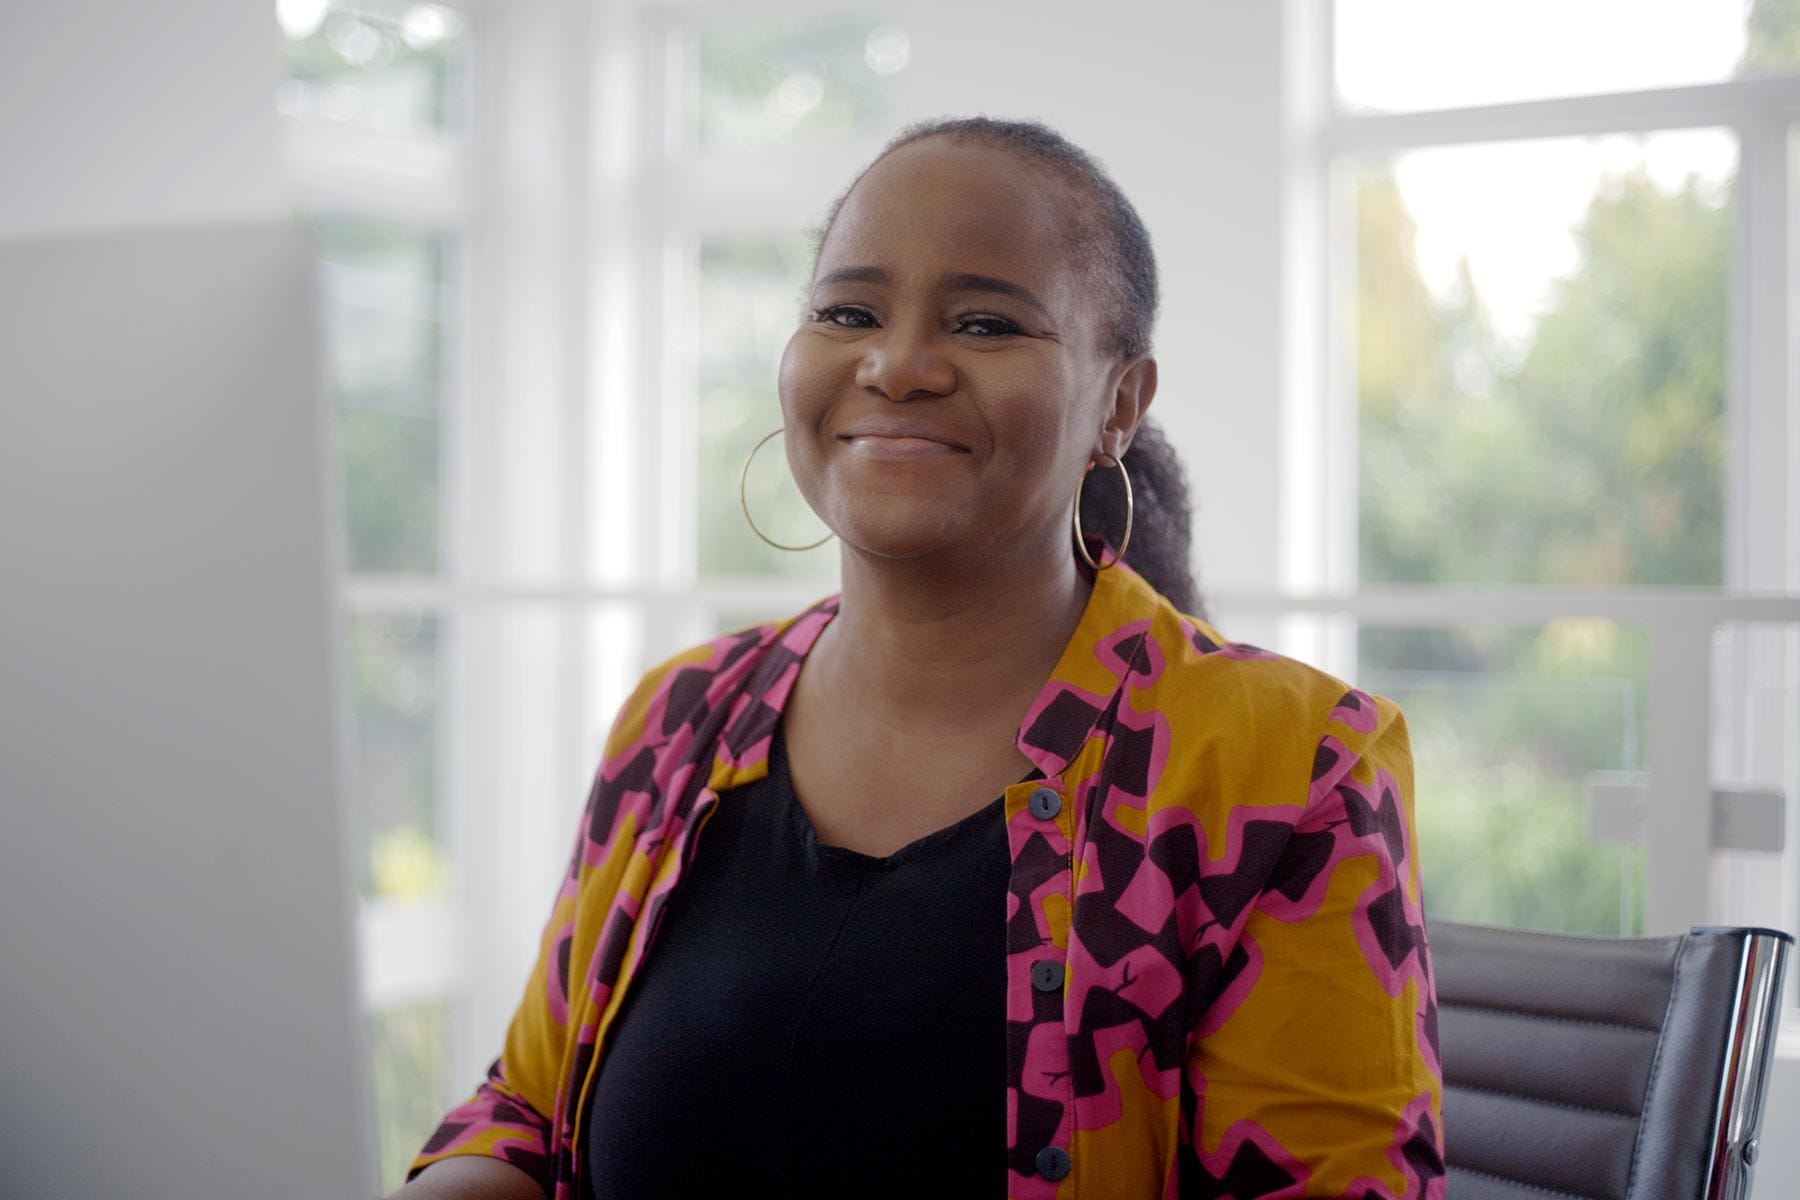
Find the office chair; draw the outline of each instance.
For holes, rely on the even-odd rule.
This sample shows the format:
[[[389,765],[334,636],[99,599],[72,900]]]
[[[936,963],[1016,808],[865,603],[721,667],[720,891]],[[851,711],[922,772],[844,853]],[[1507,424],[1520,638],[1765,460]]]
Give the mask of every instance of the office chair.
[[[1433,921],[1428,932],[1438,999],[1449,1200],[1740,1200],[1748,1194],[1792,935],[1767,929],[1698,927],[1682,936],[1622,939],[1564,935]]]

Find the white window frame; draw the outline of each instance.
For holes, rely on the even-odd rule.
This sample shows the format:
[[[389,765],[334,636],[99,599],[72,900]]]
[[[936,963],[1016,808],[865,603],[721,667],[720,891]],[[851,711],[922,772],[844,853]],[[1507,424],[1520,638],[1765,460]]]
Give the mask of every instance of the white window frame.
[[[1710,847],[1714,719],[1695,719],[1693,696],[1741,695],[1742,679],[1715,680],[1713,640],[1720,628],[1738,622],[1786,622],[1788,664],[1800,623],[1800,459],[1797,455],[1794,327],[1797,227],[1792,127],[1800,126],[1800,78],[1791,76],[1389,115],[1351,115],[1335,106],[1333,4],[1288,3],[1292,168],[1289,187],[1287,350],[1294,368],[1284,408],[1284,454],[1297,485],[1288,492],[1284,531],[1290,543],[1285,594],[1232,600],[1282,614],[1305,612],[1386,624],[1534,623],[1564,617],[1597,617],[1642,625],[1651,639],[1648,728],[1652,767],[1648,786],[1646,930],[1662,934],[1709,922],[1742,920],[1732,901],[1751,874],[1778,890],[1789,929],[1800,913],[1800,837],[1796,837],[1796,796],[1788,795],[1788,845],[1778,866],[1729,863],[1695,847]],[[1349,164],[1423,147],[1687,128],[1726,128],[1739,139],[1726,413],[1728,442],[1725,577],[1721,588],[1357,587],[1356,570],[1356,403],[1351,339],[1337,319],[1353,281],[1353,222],[1347,182]],[[1341,636],[1323,647],[1342,664],[1350,652]],[[1780,782],[1792,791],[1793,763],[1788,762]]]
[[[450,244],[445,273],[454,284],[454,304],[447,311],[440,417],[443,438],[439,482],[439,572],[436,577],[397,576],[346,569],[337,590],[347,633],[356,617],[426,614],[440,621],[437,670],[440,702],[436,722],[439,792],[434,798],[445,829],[443,842],[454,871],[469,840],[461,782],[468,767],[458,734],[467,724],[462,666],[467,658],[461,621],[466,601],[440,582],[461,574],[470,537],[468,403],[476,361],[474,305],[479,224],[472,180],[476,133],[471,113],[462,113],[463,132],[418,131],[385,135],[307,115],[280,117],[282,148],[294,210],[381,221],[444,235]],[[359,989],[365,1017],[420,1004],[445,1003],[452,1013],[450,1075],[454,1081],[479,1077],[468,1048],[470,956],[458,880],[447,895],[420,900],[368,899],[358,909]],[[473,0],[433,0],[474,26]],[[465,84],[472,87],[480,68],[471,61]],[[479,34],[471,30],[472,47],[479,47]]]

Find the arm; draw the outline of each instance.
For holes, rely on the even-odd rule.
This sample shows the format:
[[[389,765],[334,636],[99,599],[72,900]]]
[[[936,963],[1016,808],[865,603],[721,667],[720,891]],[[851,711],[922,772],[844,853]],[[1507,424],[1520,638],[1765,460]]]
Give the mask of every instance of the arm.
[[[579,823],[569,865],[541,936],[536,961],[497,1058],[473,1095],[446,1115],[414,1161],[408,1174],[426,1190],[401,1189],[407,1200],[441,1196],[490,1196],[497,1200],[512,1200],[521,1178],[532,1190],[515,1194],[539,1200],[557,1188],[559,1165],[567,1166],[569,1148],[561,1139],[574,1133],[557,1123],[563,1112],[572,1043],[571,1021],[579,1021],[589,1000],[588,973],[613,899],[630,865],[650,756],[648,728],[665,680],[673,669],[707,652],[705,647],[672,659],[645,676],[616,719]]]
[[[1424,929],[1413,818],[1411,757],[1404,720],[1393,705],[1353,691],[1334,707],[1318,743],[1311,786],[1288,839],[1245,923],[1238,945],[1247,954],[1247,986],[1229,988],[1205,1015],[1188,1068],[1200,1103],[1182,1172],[1183,1194],[1220,1186],[1242,1200],[1267,1195],[1393,1200],[1442,1196],[1441,1079],[1437,1058],[1435,1001]]]
[[[562,1064],[571,1012],[579,1012],[581,995],[571,994],[594,943],[593,933],[576,919],[582,905],[596,903],[590,884],[598,878],[584,868],[588,836],[603,789],[604,770],[595,777],[576,839],[574,855],[540,938],[539,951],[521,999],[508,1026],[501,1052],[472,1096],[446,1114],[411,1165],[409,1178],[461,1158],[490,1160],[531,1183],[533,1200],[550,1195],[555,1185],[558,1143],[554,1124],[561,1092]],[[431,1187],[455,1184],[486,1165],[479,1162],[446,1175],[433,1171]],[[468,1196],[486,1196],[486,1191],[467,1191]],[[496,1192],[494,1196],[510,1198],[511,1192]],[[433,1189],[419,1195],[438,1195]]]
[[[523,1178],[529,1183],[531,1200],[549,1196],[555,1188],[559,1145],[555,1123],[563,1087],[563,1065],[571,1016],[579,1016],[586,994],[582,986],[583,967],[593,955],[597,909],[602,914],[625,855],[606,852],[597,868],[590,866],[590,836],[607,792],[604,769],[597,773],[580,824],[571,861],[540,938],[539,951],[521,999],[509,1023],[500,1054],[472,1096],[446,1114],[410,1167],[409,1179],[433,1167],[426,1192],[407,1194],[407,1199],[440,1195],[436,1186],[462,1187],[468,1173],[488,1170],[485,1159],[506,1169],[490,1178]],[[443,1174],[434,1169],[462,1158],[474,1163]],[[446,1195],[487,1196],[487,1191],[449,1191]],[[604,831],[609,848],[617,830]],[[510,1200],[511,1190],[493,1196]]]
[[[498,1159],[465,1156],[441,1161],[428,1168],[391,1195],[389,1200],[544,1200],[545,1194],[530,1175]]]

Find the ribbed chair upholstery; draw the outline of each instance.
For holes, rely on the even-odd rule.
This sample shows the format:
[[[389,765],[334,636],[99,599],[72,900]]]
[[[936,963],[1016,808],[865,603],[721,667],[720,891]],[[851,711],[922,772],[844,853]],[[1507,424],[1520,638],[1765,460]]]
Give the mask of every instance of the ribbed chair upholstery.
[[[1722,1200],[1746,1196],[1781,998],[1781,978],[1793,937],[1772,930],[1699,928],[1679,937],[1616,939],[1561,935],[1433,922],[1428,932],[1439,1006],[1449,1200]]]

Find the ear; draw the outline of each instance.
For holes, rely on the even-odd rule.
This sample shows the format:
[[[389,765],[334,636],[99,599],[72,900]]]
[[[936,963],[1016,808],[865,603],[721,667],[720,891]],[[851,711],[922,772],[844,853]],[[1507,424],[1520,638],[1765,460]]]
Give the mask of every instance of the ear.
[[[1114,465],[1123,457],[1156,392],[1158,377],[1156,359],[1147,355],[1125,359],[1113,370],[1110,400],[1094,450],[1094,458],[1102,465]]]

